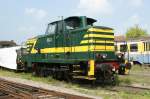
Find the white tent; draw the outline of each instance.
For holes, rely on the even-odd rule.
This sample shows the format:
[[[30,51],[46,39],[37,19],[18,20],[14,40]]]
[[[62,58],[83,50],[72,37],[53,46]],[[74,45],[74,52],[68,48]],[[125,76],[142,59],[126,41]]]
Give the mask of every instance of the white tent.
[[[16,47],[2,48],[0,50],[0,66],[3,67],[10,69],[17,69],[16,58],[17,58],[17,54],[16,50],[20,49],[22,47],[18,46]]]

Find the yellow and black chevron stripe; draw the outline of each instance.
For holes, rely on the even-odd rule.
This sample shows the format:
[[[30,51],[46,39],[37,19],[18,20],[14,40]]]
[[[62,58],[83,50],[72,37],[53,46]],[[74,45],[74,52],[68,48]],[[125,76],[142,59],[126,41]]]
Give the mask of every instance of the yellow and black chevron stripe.
[[[80,44],[85,45],[92,44],[96,46],[97,45],[110,46],[108,47],[114,46],[114,35],[113,30],[103,29],[99,29],[91,28],[88,30],[88,34],[85,34],[83,37],[83,39],[80,43]]]

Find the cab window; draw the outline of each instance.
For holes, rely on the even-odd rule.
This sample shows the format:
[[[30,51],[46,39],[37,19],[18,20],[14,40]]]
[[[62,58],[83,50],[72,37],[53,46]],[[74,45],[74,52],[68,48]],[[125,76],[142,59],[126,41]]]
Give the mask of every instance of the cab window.
[[[65,25],[66,23],[66,29],[76,29],[80,27],[81,20],[79,18],[76,18],[72,19],[66,20]]]
[[[54,24],[49,24],[47,29],[46,34],[55,34],[56,28],[56,23],[52,23]]]
[[[126,52],[127,50],[127,45],[120,45],[120,52]]]
[[[58,26],[57,31],[58,33],[62,33],[63,31],[63,22],[61,20],[59,23],[58,21]]]
[[[137,52],[138,50],[138,45],[136,44],[130,44],[130,51],[133,52]]]

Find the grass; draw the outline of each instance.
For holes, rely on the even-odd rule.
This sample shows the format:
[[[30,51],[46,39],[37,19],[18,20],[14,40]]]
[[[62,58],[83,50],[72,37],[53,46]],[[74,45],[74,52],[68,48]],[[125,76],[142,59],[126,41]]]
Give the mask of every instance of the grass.
[[[33,74],[29,73],[20,72],[22,73],[16,73],[13,71],[6,70],[0,69],[0,76],[8,77],[12,77],[25,79],[35,81],[47,83],[49,84],[54,83],[55,85],[56,82],[60,82],[56,80],[51,78],[51,77],[46,78],[42,77],[36,77],[31,75]]]
[[[131,85],[132,83],[131,78],[130,77],[126,77],[122,76],[122,78],[120,75],[119,80],[119,84]]]
[[[101,86],[93,87],[89,84],[85,84],[73,83],[68,83],[64,81],[60,81],[56,80],[51,77],[44,78],[42,77],[35,77],[30,73],[16,73],[12,71],[4,70],[0,69],[0,76],[11,77],[20,78],[34,81],[38,82],[42,82],[47,84],[51,84],[51,85],[63,87],[75,90],[82,93],[90,95],[94,95],[102,97],[105,99],[149,99],[150,95],[150,92],[148,91],[142,92],[122,91],[118,92],[107,90],[112,88],[112,86],[107,86],[103,87]],[[128,74],[130,75],[123,75],[119,76],[119,83],[122,84],[126,84],[128,85],[136,83],[142,84],[146,84],[145,83],[150,86],[150,76],[145,77],[141,76],[132,75]],[[149,73],[150,69],[150,68],[145,69],[145,67],[134,66],[131,71],[131,73],[134,72],[132,73],[144,72]]]
[[[122,84],[133,84],[137,83],[142,85],[146,84],[144,85],[149,85],[150,87],[150,79],[149,81],[150,77],[150,67],[142,66],[134,65],[136,66],[133,66],[131,70],[129,75],[124,75],[126,76],[122,75],[124,76],[120,75],[119,78],[119,83]]]
[[[150,71],[150,67],[146,66],[142,65],[144,66],[134,65],[133,64],[131,71],[131,72],[135,73],[140,72],[149,73]]]
[[[123,97],[123,99],[149,99],[150,97],[150,92],[137,93],[135,94],[128,92],[119,92],[121,97]]]

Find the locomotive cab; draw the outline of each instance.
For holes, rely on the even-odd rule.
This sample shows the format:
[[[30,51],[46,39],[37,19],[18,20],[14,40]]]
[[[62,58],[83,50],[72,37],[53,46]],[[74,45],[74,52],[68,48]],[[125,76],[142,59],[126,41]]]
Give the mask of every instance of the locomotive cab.
[[[73,30],[85,28],[89,26],[93,26],[93,24],[97,21],[95,19],[84,17],[86,16],[79,17],[73,16],[75,17],[70,17],[63,20],[63,19],[59,21],[54,21],[56,22],[49,23],[45,34],[47,35],[48,34],[58,34],[56,33],[61,32],[69,30]]]

